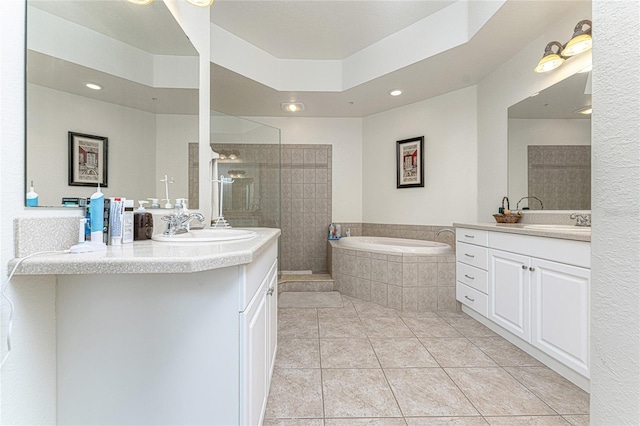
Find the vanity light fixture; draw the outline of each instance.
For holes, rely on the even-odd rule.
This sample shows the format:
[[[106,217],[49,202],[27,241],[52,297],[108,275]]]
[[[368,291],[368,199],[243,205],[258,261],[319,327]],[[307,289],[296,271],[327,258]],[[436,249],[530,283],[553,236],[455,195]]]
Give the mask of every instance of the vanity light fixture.
[[[572,38],[567,43],[563,44],[557,41],[550,42],[546,45],[544,55],[535,68],[534,71],[538,73],[548,72],[559,67],[570,57],[586,51],[592,49],[592,22],[589,20],[582,20],[575,26]]]
[[[102,88],[103,87],[95,83],[91,83],[89,82],[85,84],[86,87],[93,90],[101,90]]]
[[[193,5],[201,7],[208,7],[212,5],[214,1],[215,0],[187,0],[187,2]]]
[[[288,112],[296,112],[303,111],[305,108],[304,104],[300,102],[290,102],[286,103],[281,103],[281,107],[283,111]]]
[[[394,97],[398,96],[402,94],[402,90],[398,89],[394,89],[390,91],[389,90],[389,95],[394,96]]]

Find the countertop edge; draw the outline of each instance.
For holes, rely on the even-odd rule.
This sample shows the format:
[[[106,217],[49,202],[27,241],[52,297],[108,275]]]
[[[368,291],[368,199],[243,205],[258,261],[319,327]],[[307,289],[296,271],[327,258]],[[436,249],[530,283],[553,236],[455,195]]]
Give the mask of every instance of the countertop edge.
[[[453,223],[454,228],[464,228],[490,231],[517,234],[550,238],[589,242],[591,241],[591,234],[585,235],[585,233],[577,232],[555,231],[547,230],[523,229],[524,224],[510,224],[488,223]]]
[[[120,246],[108,246],[107,252],[76,254],[61,253],[57,254],[45,254],[24,260],[18,267],[14,275],[76,275],[99,274],[188,273],[200,272],[251,263],[267,250],[269,246],[277,240],[281,233],[279,228],[253,228],[258,232],[258,236],[250,241],[234,243],[242,246],[236,249],[232,247],[225,253],[202,254],[202,249],[208,246],[219,248],[219,245],[229,243],[194,243],[194,245],[173,245],[166,243],[152,241],[136,242],[130,245]],[[142,251],[153,251],[155,247],[167,252],[158,256],[153,254],[136,256],[124,252],[137,248]],[[13,269],[19,258],[14,258],[8,262],[8,273]],[[172,248],[176,248],[177,255],[172,255]]]

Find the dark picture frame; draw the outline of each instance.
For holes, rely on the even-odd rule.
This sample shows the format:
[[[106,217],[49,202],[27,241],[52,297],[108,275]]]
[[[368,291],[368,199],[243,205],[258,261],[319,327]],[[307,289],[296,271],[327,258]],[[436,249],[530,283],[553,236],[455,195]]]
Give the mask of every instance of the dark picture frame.
[[[100,136],[86,134],[68,131],[69,157],[68,180],[68,186],[87,186],[94,187],[99,184],[103,188],[108,186],[108,138]]]
[[[397,188],[424,187],[424,136],[401,140],[396,142],[397,174]]]

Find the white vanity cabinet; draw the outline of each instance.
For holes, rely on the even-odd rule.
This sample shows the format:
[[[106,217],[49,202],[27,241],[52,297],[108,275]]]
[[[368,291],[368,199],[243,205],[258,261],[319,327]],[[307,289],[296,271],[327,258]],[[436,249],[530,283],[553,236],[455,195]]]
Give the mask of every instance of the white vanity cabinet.
[[[589,334],[590,242],[471,229],[457,228],[457,297],[460,302],[486,317],[493,323],[584,377],[589,378]],[[486,250],[488,287],[484,293],[473,287],[478,275],[484,273],[477,264],[473,267],[471,263],[484,256],[482,249]],[[481,295],[486,293],[487,305],[487,315],[470,302],[470,290],[475,290]],[[464,235],[471,236],[473,232],[486,232],[486,245],[479,246],[464,240]],[[484,240],[476,235],[473,240]],[[470,275],[476,278],[469,282]]]
[[[145,273],[70,275],[59,275],[57,290],[57,373],[58,424],[108,424],[112,425],[145,424],[258,425],[263,419],[277,344],[277,241],[275,240],[258,253],[251,262],[190,273]]]
[[[488,274],[487,270],[488,266],[487,231],[457,228],[456,233],[456,299],[473,310],[486,317],[488,314]]]

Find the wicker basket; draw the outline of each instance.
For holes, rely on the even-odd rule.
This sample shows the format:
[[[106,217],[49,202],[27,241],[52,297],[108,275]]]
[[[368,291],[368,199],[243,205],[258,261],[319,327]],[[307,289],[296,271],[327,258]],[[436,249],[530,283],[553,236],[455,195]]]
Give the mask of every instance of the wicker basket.
[[[515,223],[519,221],[522,216],[521,214],[494,214],[493,216],[498,223]]]

